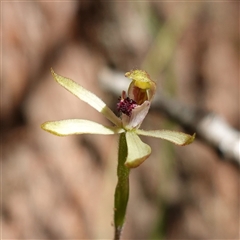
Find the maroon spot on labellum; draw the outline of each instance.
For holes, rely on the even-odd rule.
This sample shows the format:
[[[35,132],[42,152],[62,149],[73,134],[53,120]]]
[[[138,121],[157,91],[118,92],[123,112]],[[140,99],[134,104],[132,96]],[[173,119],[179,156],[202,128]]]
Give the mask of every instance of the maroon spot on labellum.
[[[121,97],[118,98],[119,102],[117,104],[117,108],[118,112],[125,114],[128,116],[130,116],[133,109],[137,106],[139,105],[133,100],[128,97],[125,98],[125,99]]]

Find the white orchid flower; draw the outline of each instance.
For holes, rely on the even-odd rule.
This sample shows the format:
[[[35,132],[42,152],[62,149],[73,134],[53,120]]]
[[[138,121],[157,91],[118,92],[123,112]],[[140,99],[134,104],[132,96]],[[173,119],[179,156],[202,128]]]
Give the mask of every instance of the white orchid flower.
[[[101,113],[110,121],[115,125],[113,126],[104,126],[95,122],[83,119],[72,119],[57,121],[46,122],[41,125],[42,129],[59,136],[63,136],[75,134],[103,134],[107,135],[125,133],[128,153],[126,159],[125,166],[132,168],[137,167],[149,157],[151,153],[151,147],[142,141],[138,135],[154,137],[170,141],[175,144],[183,146],[192,143],[195,137],[195,133],[193,136],[179,132],[167,130],[156,130],[146,131],[139,128],[142,122],[148,113],[152,99],[155,93],[156,87],[155,82],[151,80],[149,76],[145,71],[139,70],[132,70],[124,75],[132,80],[127,93],[123,91],[121,96],[117,105],[117,110],[119,111],[120,117],[116,116],[113,112],[101,99],[72,80],[57,74],[51,69],[52,75],[57,82],[73,94],[83,101],[87,103]]]

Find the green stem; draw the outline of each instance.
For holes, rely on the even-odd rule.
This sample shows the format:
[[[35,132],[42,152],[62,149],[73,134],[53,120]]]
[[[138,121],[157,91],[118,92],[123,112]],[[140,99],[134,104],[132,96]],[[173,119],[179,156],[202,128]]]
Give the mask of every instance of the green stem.
[[[124,164],[126,160],[127,156],[127,146],[125,133],[121,133],[120,135],[119,142],[118,161],[117,174],[118,178],[118,182],[115,191],[114,212],[114,221],[115,231],[114,240],[119,240],[122,230],[125,219],[125,217],[127,206],[129,195],[129,175],[130,169],[125,166]]]

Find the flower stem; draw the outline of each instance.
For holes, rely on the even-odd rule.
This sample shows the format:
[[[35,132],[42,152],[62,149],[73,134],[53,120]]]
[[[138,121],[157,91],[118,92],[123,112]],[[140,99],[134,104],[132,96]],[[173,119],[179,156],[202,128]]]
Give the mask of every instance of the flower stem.
[[[124,164],[126,160],[128,151],[127,148],[126,138],[125,133],[121,133],[120,135],[119,142],[118,161],[117,174],[118,178],[118,182],[115,190],[114,211],[114,223],[115,231],[114,240],[119,240],[122,230],[125,219],[125,217],[127,206],[129,195],[129,175],[130,169],[124,165]]]

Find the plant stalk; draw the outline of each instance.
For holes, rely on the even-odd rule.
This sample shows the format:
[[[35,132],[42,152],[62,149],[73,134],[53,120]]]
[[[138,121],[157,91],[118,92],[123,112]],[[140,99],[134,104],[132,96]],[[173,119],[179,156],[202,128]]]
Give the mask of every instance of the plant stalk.
[[[119,139],[118,161],[117,173],[118,179],[117,185],[115,190],[114,211],[114,225],[115,229],[114,240],[120,240],[121,235],[123,226],[125,219],[126,212],[129,195],[129,175],[130,169],[124,165],[127,157],[128,152],[125,133],[121,133]]]

